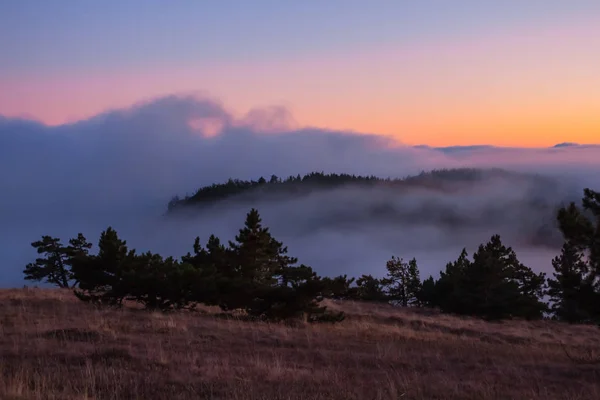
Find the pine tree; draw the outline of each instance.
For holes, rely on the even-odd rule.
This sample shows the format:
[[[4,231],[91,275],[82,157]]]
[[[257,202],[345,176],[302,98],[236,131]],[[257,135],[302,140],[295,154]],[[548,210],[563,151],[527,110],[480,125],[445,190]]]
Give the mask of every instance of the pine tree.
[[[165,311],[174,308],[180,309],[188,306],[191,300],[189,289],[189,284],[194,275],[188,275],[189,264],[181,264],[172,257],[164,258],[158,254],[147,252],[134,257],[127,269],[128,276],[126,280],[127,299],[133,300],[144,305],[146,309]]]
[[[409,304],[421,306],[420,305],[419,295],[422,290],[422,284],[420,278],[420,272],[418,267],[416,258],[414,258],[409,261],[408,266],[408,275],[407,292],[410,296],[409,300]]]
[[[594,292],[587,264],[583,261],[582,256],[574,245],[567,241],[563,246],[561,255],[554,258],[552,262],[555,272],[553,273],[554,279],[549,279],[548,282],[549,289],[548,294],[553,302],[551,309],[553,311],[556,318],[571,323],[578,323],[587,321],[590,317],[589,306],[594,303]]]
[[[336,299],[345,299],[353,297],[354,289],[352,286],[356,278],[350,278],[346,275],[341,275],[333,278],[327,277],[321,278],[324,286],[323,295],[324,297]]]
[[[189,253],[185,256],[183,256],[178,269],[181,275],[182,297],[188,300],[184,303],[203,303],[207,305],[220,305],[222,296],[219,293],[229,293],[234,291],[231,288],[231,281],[234,274],[229,257],[229,252],[221,243],[218,237],[211,235],[207,243],[206,248],[202,247],[199,236],[195,239],[193,255]]]
[[[550,289],[556,304],[556,317],[572,322],[591,322],[600,323],[600,193],[585,188],[582,203],[582,209],[572,203],[560,209],[557,214],[557,220],[565,241],[561,255],[553,260],[555,271],[555,279],[549,281]]]
[[[541,318],[547,307],[540,299],[544,292],[545,278],[545,273],[536,274],[518,260],[516,254],[512,248],[504,246],[499,235],[493,235],[488,243],[480,246],[477,252],[473,256],[473,261],[467,271],[463,295],[467,297],[468,307],[474,315],[478,315],[493,319],[498,319],[510,317]]]
[[[440,278],[433,285],[429,282],[427,286],[428,292],[428,300],[430,304],[435,307],[439,307],[442,311],[460,314],[464,314],[470,312],[465,302],[465,298],[463,295],[465,277],[471,266],[471,262],[468,258],[468,253],[464,247],[456,261],[447,263],[445,270],[440,272]]]
[[[77,297],[84,301],[120,306],[124,299],[131,293],[131,285],[134,279],[133,268],[136,259],[135,250],[129,251],[125,241],[120,239],[117,233],[112,227],[108,227],[101,235],[98,244],[99,251],[97,255],[79,259],[73,265],[74,278],[79,281],[79,289],[74,291]]]
[[[386,264],[387,274],[382,283],[386,288],[388,299],[396,302],[405,307],[409,305],[419,304],[418,296],[421,289],[421,284],[417,262],[414,258],[407,263],[402,260],[404,259],[393,256]]]
[[[32,247],[36,248],[38,254],[44,254],[46,258],[37,258],[35,262],[26,265],[24,272],[26,280],[39,281],[44,280],[61,288],[69,288],[70,273],[67,268],[66,263],[68,262],[66,248],[60,243],[60,239],[49,236],[42,236],[42,240],[31,243]]]
[[[436,288],[436,282],[433,277],[434,276],[430,276],[421,283],[421,289],[417,297],[420,305],[427,307],[438,307],[439,303],[438,294]]]
[[[233,255],[233,269],[243,280],[257,284],[272,285],[276,285],[281,278],[281,274],[284,268],[297,262],[296,258],[287,256],[287,247],[273,238],[269,231],[269,228],[261,226],[262,219],[256,209],[251,209],[246,218],[245,227],[241,229],[239,233],[235,238],[235,242],[230,242],[230,248]]]
[[[200,237],[196,237],[194,242],[193,249],[194,254],[188,253],[182,257],[182,263],[187,263],[199,267],[203,267],[208,264],[208,253],[202,246],[200,241]]]
[[[499,235],[494,235],[487,244],[480,246],[473,256],[473,260],[464,277],[465,285],[463,295],[467,297],[467,303],[471,313],[493,319],[498,319],[512,317],[541,318],[546,307],[540,300],[543,293],[545,278],[543,273],[536,274],[520,262],[512,248],[503,245]]]
[[[324,313],[325,308],[317,306],[317,297],[323,290],[323,284],[311,268],[303,265],[296,266],[297,258],[288,256],[286,247],[272,236],[268,228],[262,226],[260,215],[256,209],[251,209],[246,218],[245,225],[230,245],[226,253],[222,254],[218,243],[214,243],[215,254],[225,258],[220,267],[224,277],[219,284],[222,291],[219,305],[226,310],[242,308],[251,316],[270,319],[282,319],[305,315],[310,319]]]
[[[41,240],[31,243],[32,247],[36,248],[38,254],[44,254],[45,258],[37,258],[35,263],[27,264],[24,270],[25,280],[40,281],[44,281],[62,288],[72,288],[78,283],[74,278],[72,268],[74,258],[86,257],[91,246],[80,232],[77,237],[69,240],[69,246],[62,245],[60,239],[45,235]]]
[[[487,244],[480,246],[473,256],[473,261],[469,260],[464,249],[457,261],[447,264],[445,271],[440,274],[440,278],[434,285],[434,293],[429,293],[429,298],[434,300],[443,311],[459,314],[478,316],[488,319],[500,319],[513,317],[532,318],[541,318],[547,307],[541,300],[545,287],[545,277],[543,273],[537,274],[520,262],[512,248],[503,245],[499,235],[494,235]]]
[[[88,242],[82,233],[79,233],[77,237],[69,240],[69,246],[66,247],[66,253],[68,257],[68,265],[72,268],[73,264],[81,260],[85,260],[89,255],[89,251],[92,247],[92,243]],[[73,288],[79,284],[79,282],[74,274],[71,270],[71,279],[75,280],[71,287]]]
[[[271,320],[280,320],[304,316],[307,321],[319,321],[325,313],[326,307],[319,305],[319,294],[323,291],[324,285],[312,268],[304,265],[286,267],[282,272],[282,278],[277,286],[261,286],[256,289],[257,297],[246,310],[252,315],[259,316]],[[341,320],[342,314],[338,314],[333,320]]]
[[[356,299],[366,301],[375,301],[379,302],[387,300],[387,296],[384,290],[381,280],[376,278],[369,274],[369,275],[364,274],[356,280],[357,287],[356,290]]]

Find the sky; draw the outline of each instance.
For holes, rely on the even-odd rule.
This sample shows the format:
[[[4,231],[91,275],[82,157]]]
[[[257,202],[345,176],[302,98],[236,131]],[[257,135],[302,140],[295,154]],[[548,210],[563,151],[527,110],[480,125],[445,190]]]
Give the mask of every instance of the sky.
[[[288,125],[390,136],[405,144],[439,146],[489,144],[500,146],[543,147],[563,142],[600,143],[600,2],[596,0],[459,0],[384,1],[330,0],[282,1],[268,0],[174,1],[142,0],[96,2],[76,0],[0,0],[0,115],[37,120],[54,127],[87,119],[100,113],[171,94],[192,93],[217,99],[236,117],[256,115],[269,106],[283,111]]]

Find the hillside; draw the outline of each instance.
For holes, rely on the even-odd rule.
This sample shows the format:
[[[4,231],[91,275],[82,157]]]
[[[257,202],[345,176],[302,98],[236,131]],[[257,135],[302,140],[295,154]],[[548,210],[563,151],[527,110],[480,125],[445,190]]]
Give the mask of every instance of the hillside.
[[[600,363],[589,356],[600,351],[598,328],[588,326],[570,326],[550,321],[489,323],[478,320],[362,303],[330,303],[330,307],[345,310],[348,318],[340,324],[296,325],[270,324],[220,318],[213,309],[205,309],[197,313],[152,313],[130,308],[119,311],[93,308],[76,300],[71,293],[58,290],[22,289],[0,291],[0,399],[274,399],[545,399],[600,399]]]
[[[193,195],[182,198],[175,196],[168,204],[169,211],[190,206],[201,206],[232,198],[243,200],[252,199],[252,195],[263,195],[287,194],[299,195],[348,187],[369,188],[393,188],[399,193],[417,188],[431,189],[441,191],[449,191],[462,189],[466,185],[471,186],[491,181],[495,179],[503,179],[510,180],[516,183],[525,182],[546,185],[552,182],[545,178],[497,169],[485,169],[462,168],[458,169],[450,169],[434,170],[399,179],[343,174],[316,172],[304,175],[292,176],[282,179],[273,174],[269,179],[261,177],[256,180],[247,180],[231,179],[223,183],[217,183],[199,188]]]
[[[434,170],[399,179],[343,174],[314,173],[282,179],[276,176],[249,181],[232,179],[199,188],[193,195],[182,198],[175,197],[169,202],[167,216],[195,216],[206,210],[211,214],[224,215],[227,210],[255,207],[262,211],[269,209],[273,203],[287,210],[284,219],[288,220],[295,215],[302,216],[282,229],[295,229],[294,235],[304,235],[324,230],[335,231],[350,231],[363,230],[368,226],[396,230],[429,227],[446,231],[480,232],[490,228],[514,231],[515,243],[556,249],[561,243],[561,236],[554,224],[557,208],[568,201],[579,199],[580,189],[572,190],[573,198],[565,197],[564,183],[545,176],[521,173],[499,169],[462,169]]]

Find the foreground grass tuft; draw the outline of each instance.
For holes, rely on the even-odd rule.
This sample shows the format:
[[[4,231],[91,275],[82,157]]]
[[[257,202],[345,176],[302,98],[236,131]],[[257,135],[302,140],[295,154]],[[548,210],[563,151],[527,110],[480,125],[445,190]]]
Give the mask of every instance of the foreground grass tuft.
[[[269,324],[217,317],[218,311],[208,308],[192,313],[153,313],[131,308],[120,310],[97,309],[76,300],[69,291],[33,289],[0,290],[0,399],[358,399],[600,399],[600,335],[598,328],[587,326],[572,326],[548,321],[489,323],[478,320],[362,303],[330,302],[328,307],[347,312],[347,319],[339,324]]]

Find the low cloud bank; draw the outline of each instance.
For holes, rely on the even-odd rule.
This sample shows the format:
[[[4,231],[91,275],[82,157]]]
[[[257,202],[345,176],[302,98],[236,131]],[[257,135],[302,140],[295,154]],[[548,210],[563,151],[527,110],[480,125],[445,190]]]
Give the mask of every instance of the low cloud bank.
[[[0,273],[2,286],[23,285],[21,269],[36,256],[29,243],[45,233],[66,239],[80,231],[95,242],[101,230],[112,224],[134,248],[178,255],[189,251],[196,235],[206,239],[211,232],[232,240],[250,206],[257,206],[265,222],[302,262],[313,265],[321,274],[380,274],[392,253],[407,258],[416,256],[424,273],[436,273],[464,247],[471,251],[494,233],[501,233],[507,244],[514,245],[522,259],[538,270],[549,270],[551,257],[558,251],[549,244],[532,241],[541,225],[552,224],[552,205],[580,196],[582,187],[600,188],[600,147],[571,145],[540,149],[500,148],[485,146],[438,148],[405,146],[388,137],[293,126],[289,113],[279,108],[255,110],[242,118],[236,118],[220,103],[210,99],[181,96],[169,96],[142,103],[125,110],[114,110],[74,124],[51,127],[32,121],[0,118]],[[282,177],[316,171],[402,177],[435,168],[496,167],[552,177],[553,181],[544,189],[519,180],[494,180],[450,194],[432,191],[401,193],[391,190],[342,189],[274,202],[258,199],[251,203],[225,203],[183,218],[162,218],[171,195],[191,193],[200,186],[233,178],[250,179],[275,174]],[[544,207],[531,203],[532,198],[543,198]],[[378,217],[377,209],[387,210]]]

